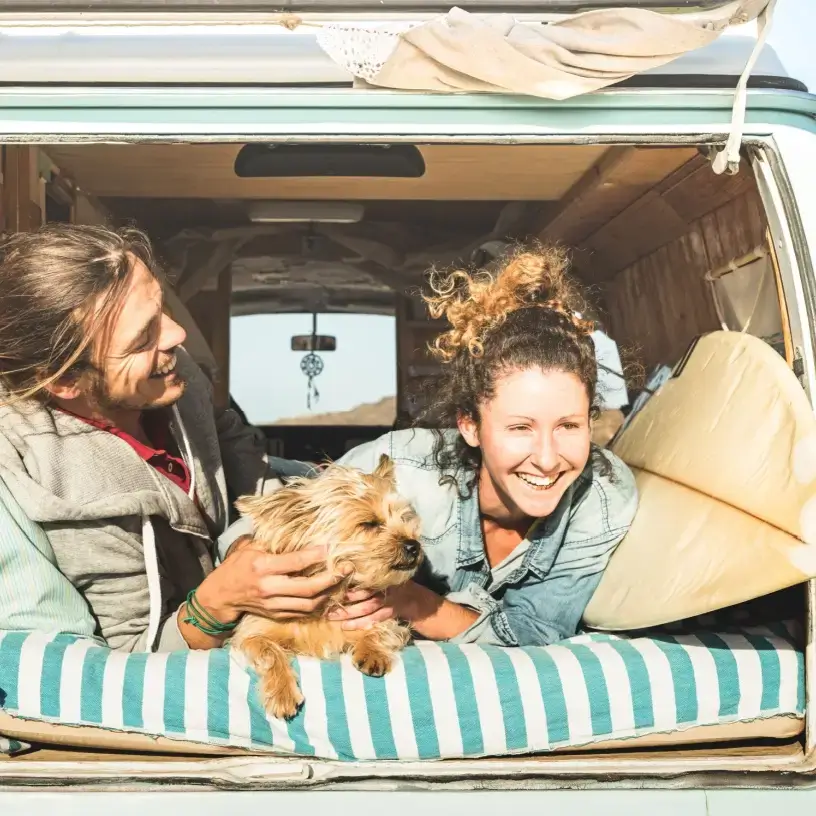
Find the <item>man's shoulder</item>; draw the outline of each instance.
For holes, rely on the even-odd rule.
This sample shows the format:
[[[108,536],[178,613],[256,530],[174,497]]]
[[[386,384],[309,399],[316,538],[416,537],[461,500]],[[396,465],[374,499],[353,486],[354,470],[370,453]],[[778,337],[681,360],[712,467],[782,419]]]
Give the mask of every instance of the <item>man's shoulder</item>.
[[[202,422],[206,416],[210,421],[214,420],[215,410],[212,384],[204,372],[187,351],[180,346],[177,351],[177,372],[179,376],[185,383],[184,392],[177,404],[184,419],[198,424]]]
[[[421,428],[412,428],[392,432],[388,434],[389,442],[389,456],[398,464],[432,470],[436,469],[434,461],[434,452],[439,436],[432,430]]]

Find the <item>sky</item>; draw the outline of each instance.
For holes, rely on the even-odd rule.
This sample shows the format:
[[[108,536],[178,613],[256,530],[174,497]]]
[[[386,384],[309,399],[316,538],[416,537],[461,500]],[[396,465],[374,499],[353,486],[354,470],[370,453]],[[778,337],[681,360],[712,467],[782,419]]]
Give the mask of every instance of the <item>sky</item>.
[[[806,83],[812,93],[816,93],[816,61],[813,57],[813,43],[816,32],[816,0],[778,0],[771,28],[768,37],[769,44],[773,47],[789,74]]]
[[[312,318],[308,314],[241,315],[232,319],[230,375],[232,395],[252,422],[261,425],[286,417],[346,410],[393,395],[396,389],[396,361],[395,318],[378,315],[327,314],[318,316],[318,333],[334,335],[337,339],[337,350],[320,354],[325,367],[314,382],[320,398],[312,403],[311,413],[307,408],[307,377],[299,370],[303,353],[290,351],[291,335],[312,333]]]
[[[232,318],[231,382],[233,395],[253,423],[264,424],[286,417],[309,414],[306,403],[307,380],[300,370],[302,354],[290,351],[290,336],[311,332],[311,317],[307,315],[259,315]],[[379,316],[323,315],[319,318],[318,332],[337,336],[337,351],[323,354],[324,370],[315,382],[321,397],[312,407],[312,413],[347,410],[365,402],[373,402],[395,393],[396,377],[396,354],[394,318]],[[816,0],[778,0],[768,40],[789,73],[804,82],[816,93],[816,60],[813,55],[813,42],[816,37]]]

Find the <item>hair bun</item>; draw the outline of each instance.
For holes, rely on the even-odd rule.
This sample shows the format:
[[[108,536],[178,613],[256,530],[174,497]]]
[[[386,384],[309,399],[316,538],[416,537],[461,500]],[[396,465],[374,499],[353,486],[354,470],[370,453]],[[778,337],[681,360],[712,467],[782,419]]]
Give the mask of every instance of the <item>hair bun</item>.
[[[511,313],[523,308],[536,307],[550,310],[564,316],[579,334],[587,334],[593,330],[592,322],[583,319],[580,313],[586,308],[583,299],[567,273],[569,262],[566,250],[553,246],[518,247],[487,268],[469,272],[461,270],[431,270],[429,277],[430,292],[423,296],[433,319],[446,318],[452,328],[437,337],[430,350],[441,361],[449,361],[465,350],[473,357],[482,357],[486,336],[503,323]]]

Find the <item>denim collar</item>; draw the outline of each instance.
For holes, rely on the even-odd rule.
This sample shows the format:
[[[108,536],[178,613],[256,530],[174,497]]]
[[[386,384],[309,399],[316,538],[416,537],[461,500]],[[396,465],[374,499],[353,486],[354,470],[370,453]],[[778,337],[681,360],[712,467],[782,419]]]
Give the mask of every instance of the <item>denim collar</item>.
[[[548,572],[562,540],[576,488],[586,476],[585,471],[567,490],[553,513],[534,522],[527,534],[529,544],[522,562],[509,578],[510,582],[521,580],[529,571],[542,578]],[[463,568],[486,562],[486,557],[480,519],[478,482],[468,496],[466,484],[471,473],[462,469],[457,476],[457,483],[459,507],[459,545],[457,555],[457,568]]]
[[[473,473],[463,467],[456,476],[457,499],[459,503],[459,546],[457,556],[457,567],[461,568],[470,566],[485,561],[484,542],[481,527],[479,500],[478,482],[474,485],[472,490],[468,492],[467,484]]]

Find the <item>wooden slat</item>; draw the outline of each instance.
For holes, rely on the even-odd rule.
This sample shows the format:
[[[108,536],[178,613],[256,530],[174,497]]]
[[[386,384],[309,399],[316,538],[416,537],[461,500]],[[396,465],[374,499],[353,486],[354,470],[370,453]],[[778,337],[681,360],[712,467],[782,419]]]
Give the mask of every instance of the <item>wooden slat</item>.
[[[3,172],[4,176],[3,197],[4,220],[3,227],[4,231],[10,233],[19,231],[19,210],[17,205],[19,181],[18,165],[16,154],[16,146],[3,146]]]
[[[760,198],[754,185],[749,191],[693,222],[683,235],[632,263],[604,287],[610,332],[619,344],[642,362],[647,369],[659,363],[673,363],[679,358],[693,337],[720,327],[705,274],[743,255],[762,244],[767,226]]]
[[[82,189],[101,197],[157,198],[386,200],[391,199],[438,200],[558,200],[608,150],[605,146],[499,145],[427,145],[419,147],[426,161],[426,174],[419,179],[350,178],[245,179],[235,176],[233,166],[240,144],[112,145],[53,145],[47,149],[54,162],[74,178]]]
[[[692,160],[697,154],[695,148],[662,148],[614,147],[586,172],[561,201],[558,212],[540,232],[538,237],[543,241],[557,240],[569,245],[579,244],[663,179]]]
[[[689,163],[663,182],[658,188],[662,196],[677,214],[689,223],[718,208],[746,193],[755,189],[755,182],[752,169],[748,163],[743,160],[738,175],[718,175],[712,172],[711,165],[706,157],[699,155]]]
[[[724,265],[764,243],[767,224],[761,200],[758,192],[755,188],[703,217],[700,221],[706,243],[711,269],[715,269]]]
[[[6,145],[4,151],[4,195],[5,228],[7,232],[28,231],[38,228],[42,222],[42,210],[35,201],[39,194],[36,185],[37,173],[36,169],[37,165],[36,148],[20,145]]]
[[[583,247],[592,253],[592,266],[598,280],[625,267],[644,255],[683,235],[688,225],[656,191],[649,191],[584,242]]]
[[[755,195],[755,183],[750,166],[744,164],[738,175],[722,177],[713,173],[709,161],[695,151],[691,159],[668,174],[619,213],[579,242],[579,250],[589,257],[590,281],[597,282],[608,280],[635,261],[683,235],[693,223],[702,218],[712,222],[706,229],[711,233],[730,232],[716,220],[731,216],[717,213],[730,202],[742,200],[746,194]],[[737,215],[748,219],[742,227],[752,233],[761,228],[764,218],[757,221],[755,212],[749,208]],[[741,236],[733,235],[734,241],[741,245]]]

